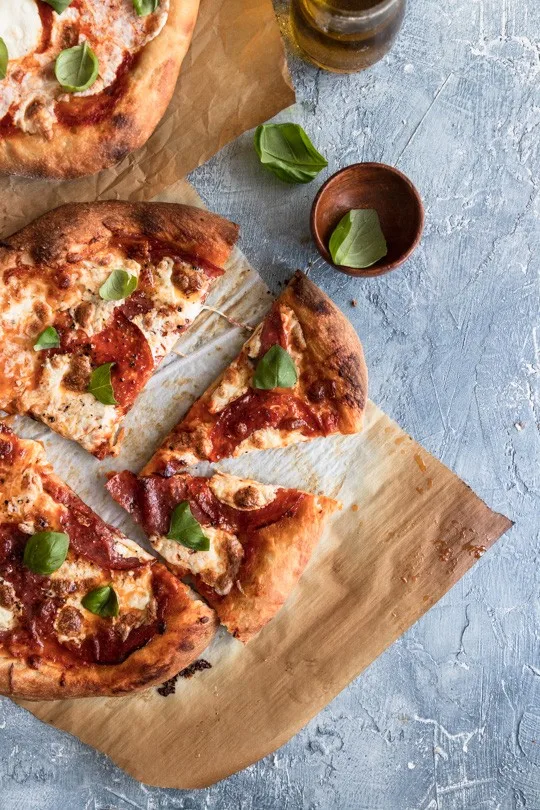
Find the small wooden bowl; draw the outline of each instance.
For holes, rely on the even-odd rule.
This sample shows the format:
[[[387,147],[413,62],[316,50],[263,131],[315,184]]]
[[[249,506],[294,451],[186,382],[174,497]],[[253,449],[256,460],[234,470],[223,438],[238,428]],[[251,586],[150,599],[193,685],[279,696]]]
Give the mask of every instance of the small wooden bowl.
[[[424,222],[424,210],[420,195],[410,180],[398,170],[388,165],[377,163],[357,163],[344,168],[333,175],[322,185],[315,198],[311,211],[310,225],[313,238],[322,257],[333,267],[343,273],[354,276],[377,276],[396,269],[411,255],[420,241]],[[328,249],[329,239],[340,220],[350,209],[372,208],[377,211],[388,248],[388,254],[369,268],[359,269],[334,264]]]

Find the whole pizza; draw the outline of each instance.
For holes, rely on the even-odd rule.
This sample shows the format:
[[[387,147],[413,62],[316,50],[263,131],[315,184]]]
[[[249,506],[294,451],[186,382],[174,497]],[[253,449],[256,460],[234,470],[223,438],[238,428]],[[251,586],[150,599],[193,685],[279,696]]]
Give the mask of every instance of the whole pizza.
[[[116,163],[146,142],[163,115],[172,95],[183,59],[188,49],[198,10],[199,0],[17,0],[0,0],[0,173],[44,177],[67,178],[91,174]]]

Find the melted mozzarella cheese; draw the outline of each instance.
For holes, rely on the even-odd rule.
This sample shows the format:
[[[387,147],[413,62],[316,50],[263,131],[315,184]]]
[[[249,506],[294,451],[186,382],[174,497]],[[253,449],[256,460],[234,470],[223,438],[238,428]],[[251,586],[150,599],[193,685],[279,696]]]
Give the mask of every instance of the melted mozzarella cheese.
[[[208,408],[211,414],[215,414],[219,413],[229,404],[243,395],[249,388],[253,374],[253,368],[246,356],[243,353],[224,373],[222,377],[213,391],[208,402]]]
[[[0,0],[0,36],[5,42],[10,60],[16,60],[35,50],[39,44],[42,32],[42,26],[38,8],[35,0]]]
[[[119,601],[120,614],[125,610],[137,610],[144,611],[148,606],[152,597],[151,572],[151,568],[149,565],[143,572],[136,575],[131,571],[115,574],[113,585]]]
[[[253,480],[245,479],[219,472],[214,475],[209,481],[209,487],[217,498],[222,502],[234,508],[247,511],[260,509],[272,502],[276,498],[277,487],[262,484]],[[244,499],[247,505],[242,504]],[[246,496],[243,500],[242,493]]]
[[[233,584],[237,569],[243,554],[243,549],[235,535],[222,529],[204,526],[203,531],[210,541],[210,547],[208,551],[195,551],[186,547],[179,543],[161,536],[154,535],[149,539],[153,547],[172,565],[188,571],[194,575],[199,575],[204,582],[214,588],[217,593],[224,594],[229,592]]]
[[[21,607],[20,601],[16,599],[15,592],[12,584],[0,577],[0,590],[5,594],[9,593],[9,607],[0,604],[0,631],[10,630],[15,626]]]
[[[55,431],[78,442],[87,449],[92,449],[104,442],[108,442],[114,431],[117,420],[115,405],[106,405],[98,401],[92,394],[85,392],[74,392],[65,388],[61,382],[70,369],[71,355],[59,354],[47,359],[44,363],[38,390],[25,393],[23,400],[25,409],[45,422],[53,422]]]
[[[253,434],[241,442],[235,449],[232,455],[236,457],[252,450],[259,450],[285,447],[291,444],[307,441],[309,437],[304,435],[299,431],[290,431],[280,430],[276,428],[264,428],[254,432]]]
[[[148,313],[135,316],[132,321],[143,333],[149,345],[154,360],[159,360],[170,352],[180,337],[180,331],[183,326],[193,322],[200,313],[202,307],[201,290],[190,296],[184,295],[175,285],[173,281],[174,261],[169,258],[165,258],[154,268],[153,275],[154,279],[151,296],[155,309]]]

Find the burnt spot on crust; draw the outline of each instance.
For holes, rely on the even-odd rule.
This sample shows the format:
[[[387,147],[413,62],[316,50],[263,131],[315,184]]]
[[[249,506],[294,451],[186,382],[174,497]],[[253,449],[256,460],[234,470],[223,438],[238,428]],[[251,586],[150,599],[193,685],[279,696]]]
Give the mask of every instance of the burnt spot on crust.
[[[345,388],[343,396],[344,401],[353,408],[364,409],[366,402],[366,394],[357,355],[353,353],[350,353],[342,356],[338,356],[336,365],[338,374],[345,384]]]
[[[83,619],[81,612],[77,608],[67,605],[59,613],[56,623],[56,628],[61,635],[68,636],[74,636],[82,629]]]
[[[290,283],[290,288],[300,303],[316,314],[329,314],[334,308],[323,292],[302,273],[297,271]]]
[[[326,400],[332,400],[336,398],[337,392],[335,380],[326,379],[324,380],[317,380],[311,384],[307,390],[306,394],[309,401],[318,404]]]
[[[130,123],[129,117],[122,113],[117,113],[112,117],[111,122],[113,126],[118,129],[124,129],[128,127]]]
[[[183,639],[178,646],[178,649],[185,652],[189,652],[193,650],[195,646],[194,642],[189,639]]]
[[[125,144],[114,144],[108,148],[108,152],[109,158],[111,163],[118,163],[126,157],[132,150],[130,147]]]
[[[138,223],[144,234],[148,236],[156,236],[163,235],[167,230],[166,221],[158,207],[144,205],[136,208],[135,216]]]

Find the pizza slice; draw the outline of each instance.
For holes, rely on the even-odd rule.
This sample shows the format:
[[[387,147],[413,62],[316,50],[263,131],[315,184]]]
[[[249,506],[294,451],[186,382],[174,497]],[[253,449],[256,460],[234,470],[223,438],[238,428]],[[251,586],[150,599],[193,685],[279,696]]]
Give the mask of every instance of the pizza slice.
[[[340,506],[335,500],[297,490],[271,486],[217,472],[212,478],[194,477],[186,473],[167,478],[157,475],[138,478],[132,473],[125,471],[110,478],[107,487],[113,498],[125,508],[144,529],[154,547],[179,577],[189,577],[198,591],[215,610],[221,622],[239,640],[246,643],[273,618],[288,598],[303,572],[320,538],[326,519]]]
[[[126,694],[167,680],[194,661],[209,643],[216,629],[215,614],[169,571],[127,537],[106,524],[53,473],[40,443],[22,440],[0,422],[0,693],[21,698],[40,699]]]
[[[199,0],[41,0],[0,0],[0,173],[43,177],[66,178],[92,174],[116,163],[146,142],[165,112],[173,93],[181,65],[189,46],[199,7]]]
[[[67,438],[73,439],[99,458],[119,452],[120,422],[164,356],[172,349],[179,336],[196,319],[212,286],[221,275],[237,236],[237,226],[207,211],[182,205],[153,203],[103,202],[62,206],[46,214],[0,244],[0,408],[9,413],[28,414]]]
[[[360,431],[367,395],[367,371],[360,342],[351,324],[327,296],[301,272],[297,272],[287,287],[274,303],[269,313],[245,344],[238,356],[192,407],[186,415],[167,437],[142,471],[143,476],[155,473],[168,476],[202,460],[214,462],[226,457],[236,457],[250,450],[280,447],[336,433],[351,434]]]

